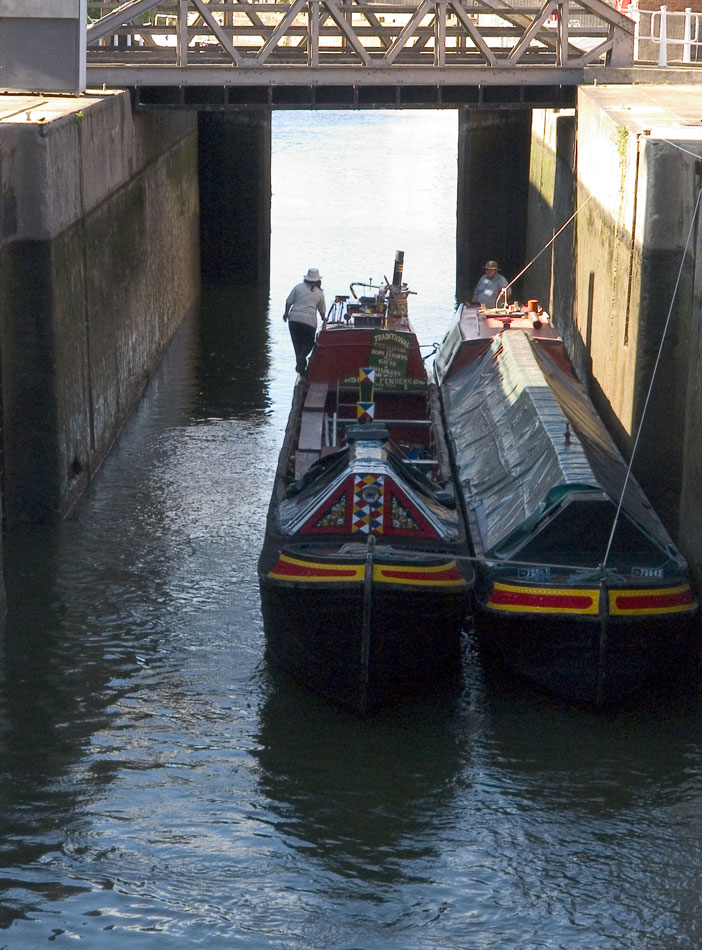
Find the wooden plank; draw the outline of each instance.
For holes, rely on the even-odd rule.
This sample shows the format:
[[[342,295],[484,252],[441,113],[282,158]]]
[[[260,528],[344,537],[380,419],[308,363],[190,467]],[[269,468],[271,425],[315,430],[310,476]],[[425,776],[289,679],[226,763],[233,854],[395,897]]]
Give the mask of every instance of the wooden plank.
[[[309,386],[304,402],[304,410],[320,411],[325,408],[328,391],[328,384],[323,382],[311,382]]]
[[[299,449],[306,451],[318,451],[321,449],[324,414],[320,412],[303,410],[301,418],[300,433],[298,443]]]

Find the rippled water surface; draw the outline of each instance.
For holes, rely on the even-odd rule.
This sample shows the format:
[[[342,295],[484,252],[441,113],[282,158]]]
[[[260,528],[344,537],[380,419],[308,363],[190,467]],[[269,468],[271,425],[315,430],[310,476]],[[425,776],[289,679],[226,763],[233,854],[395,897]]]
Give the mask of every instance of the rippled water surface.
[[[12,614],[0,650],[0,947],[203,948],[553,950],[697,950],[702,944],[702,703],[697,682],[642,698],[616,714],[597,715],[561,704],[486,670],[467,636],[464,690],[457,699],[411,705],[363,723],[326,705],[269,668],[264,651],[255,569],[273,471],[294,381],[291,346],[281,319],[284,297],[310,265],[320,267],[328,299],[351,282],[390,270],[395,249],[404,249],[414,322],[424,343],[440,338],[453,310],[456,115],[426,113],[283,113],[274,120],[273,267],[270,296],[238,289],[205,293],[201,316],[184,327],[87,496],[58,528],[20,532],[5,541]]]

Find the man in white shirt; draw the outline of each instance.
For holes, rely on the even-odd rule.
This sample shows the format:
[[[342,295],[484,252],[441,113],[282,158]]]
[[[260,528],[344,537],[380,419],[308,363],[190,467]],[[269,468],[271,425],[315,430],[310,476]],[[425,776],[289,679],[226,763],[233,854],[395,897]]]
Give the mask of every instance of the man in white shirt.
[[[317,268],[309,268],[302,281],[293,288],[287,298],[283,320],[288,322],[291,337],[296,357],[296,371],[304,375],[307,367],[307,357],[313,348],[317,326],[317,312],[324,318],[326,313],[326,307],[324,295],[321,289],[321,277]]]
[[[507,287],[509,282],[503,275],[498,272],[498,266],[497,262],[493,260],[488,260],[485,266],[485,273],[479,280],[473,293],[472,302],[482,304],[484,308],[491,309],[495,307],[498,297],[503,289]],[[504,305],[507,306],[507,292],[502,295],[504,298]]]

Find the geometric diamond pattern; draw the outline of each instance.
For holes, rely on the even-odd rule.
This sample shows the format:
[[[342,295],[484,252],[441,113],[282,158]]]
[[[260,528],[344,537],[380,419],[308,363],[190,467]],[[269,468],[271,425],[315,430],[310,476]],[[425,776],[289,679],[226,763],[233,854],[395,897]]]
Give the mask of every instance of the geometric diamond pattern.
[[[372,368],[361,368],[359,371],[359,388],[357,406],[357,421],[365,423],[374,421],[375,410],[374,397],[374,388],[375,370]]]
[[[371,475],[354,475],[354,494],[352,514],[351,532],[383,534],[384,479],[384,475]]]
[[[373,422],[375,415],[375,402],[359,402],[357,404],[357,421],[362,423]]]
[[[374,399],[374,392],[375,368],[361,368],[359,371],[359,401],[364,402],[372,402]]]

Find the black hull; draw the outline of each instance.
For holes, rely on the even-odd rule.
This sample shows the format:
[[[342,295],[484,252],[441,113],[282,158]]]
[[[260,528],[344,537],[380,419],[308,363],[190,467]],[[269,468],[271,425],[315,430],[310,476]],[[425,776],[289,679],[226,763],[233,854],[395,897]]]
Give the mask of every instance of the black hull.
[[[476,632],[480,645],[512,673],[565,700],[600,707],[616,705],[659,679],[683,674],[692,652],[694,637],[694,620],[688,615],[678,615],[667,619],[614,621],[611,617],[604,632],[598,620],[533,616],[506,616],[477,606],[474,611]]]
[[[428,691],[445,693],[460,683],[461,667],[460,638],[466,611],[465,593],[373,589],[370,616],[364,614],[363,589],[359,586],[333,590],[319,590],[274,584],[261,579],[261,599],[268,652],[274,662],[309,688],[336,704],[365,715]]]

